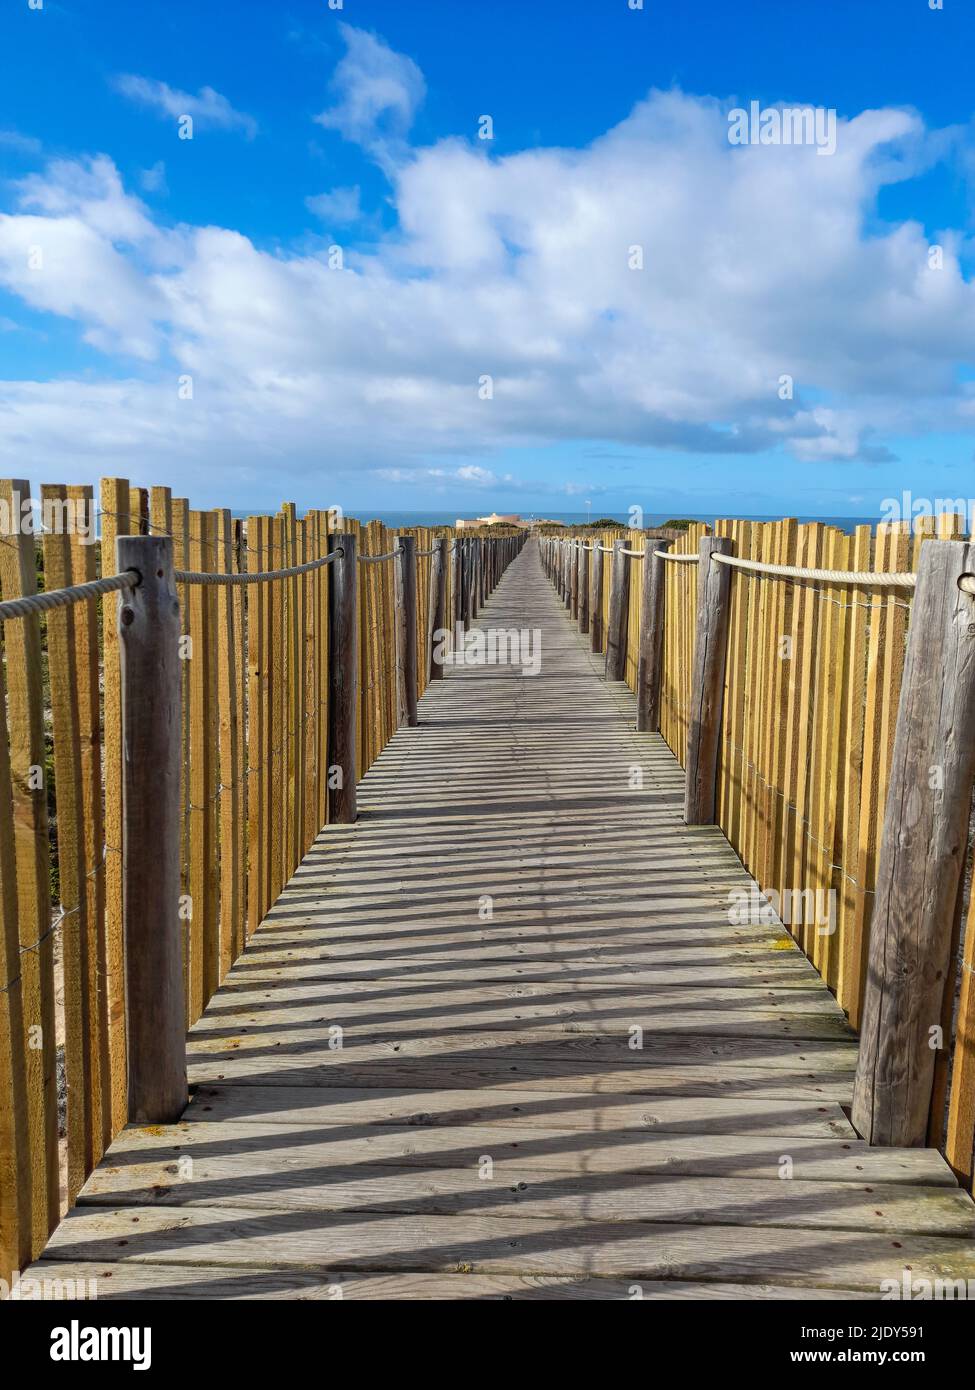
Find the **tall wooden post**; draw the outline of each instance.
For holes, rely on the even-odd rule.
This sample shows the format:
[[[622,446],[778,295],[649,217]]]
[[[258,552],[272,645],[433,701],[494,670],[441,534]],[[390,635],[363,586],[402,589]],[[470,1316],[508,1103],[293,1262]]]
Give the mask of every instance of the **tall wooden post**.
[[[428,680],[442,679],[444,675],[443,664],[433,658],[438,645],[444,643],[444,638],[437,638],[436,633],[445,633],[447,625],[446,602],[450,542],[446,539],[439,539],[434,542],[434,553],[431,565],[430,624],[428,636]]]
[[[393,562],[400,564],[399,583],[401,604],[399,617],[401,634],[403,699],[405,710],[405,721],[408,727],[417,727],[417,647],[416,542],[413,536],[399,536],[398,553]]]
[[[180,898],[181,621],[173,569],[173,540],[165,536],[122,536],[116,540],[117,571],[136,570],[141,577],[138,587],[120,592],[118,605],[122,730],[122,861],[125,1004],[129,1121],[135,1123],[171,1123],[179,1119],[187,1103],[186,1026]]]
[[[975,544],[932,540],[922,546],[907,642],[875,888],[852,1117],[853,1124],[871,1144],[918,1147],[926,1142],[937,1052],[951,1041],[939,1037],[955,919],[959,911],[975,763],[975,600],[957,587],[960,577],[975,573]]]
[[[329,554],[341,549],[341,555],[329,567],[328,724],[328,818],[331,823],[354,823],[357,816],[356,776],[357,770],[358,636],[357,589],[357,538],[353,533],[335,532],[328,536]]]
[[[731,553],[732,543],[729,538],[709,536],[701,539],[699,550],[698,599],[686,762],[684,822],[689,825],[714,823],[717,759],[721,726],[730,593],[730,568],[711,559],[714,553]]]
[[[624,552],[626,543],[622,540],[616,540],[613,545],[609,615],[606,646],[605,675],[608,680],[622,681],[625,677],[629,584],[629,562]]]
[[[603,580],[603,551],[599,539],[595,537],[593,544],[591,570],[590,603],[590,624],[591,652],[598,653],[603,649],[603,606],[602,602]]]
[[[470,628],[473,620],[474,612],[473,581],[473,538],[464,541],[463,570],[463,618],[465,631]]]
[[[579,548],[580,562],[579,589],[579,629],[582,634],[587,634],[589,630],[590,614],[590,553],[586,543],[581,543]]]
[[[570,594],[571,600],[570,609],[573,619],[578,619],[579,577],[579,562],[580,548],[578,542],[574,541],[571,546],[570,565]]]
[[[667,541],[654,542],[647,536],[644,552],[639,654],[637,680],[637,730],[647,732],[658,732],[664,623],[665,567],[668,562],[653,552],[667,550],[671,543]]]

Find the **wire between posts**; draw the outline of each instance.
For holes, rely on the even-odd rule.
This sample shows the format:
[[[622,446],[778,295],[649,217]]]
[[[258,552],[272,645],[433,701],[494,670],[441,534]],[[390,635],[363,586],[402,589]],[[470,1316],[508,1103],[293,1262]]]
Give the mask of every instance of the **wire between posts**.
[[[141,581],[141,577],[136,570],[126,570],[120,574],[61,589],[8,600],[0,603],[0,621],[24,617],[37,613],[65,607],[123,589],[135,589]]]
[[[279,570],[253,573],[219,573],[180,571],[175,571],[174,576],[175,581],[180,584],[223,585],[250,584],[296,577],[319,569],[331,563],[341,556],[344,552],[341,546],[328,555],[317,560],[301,565]]]

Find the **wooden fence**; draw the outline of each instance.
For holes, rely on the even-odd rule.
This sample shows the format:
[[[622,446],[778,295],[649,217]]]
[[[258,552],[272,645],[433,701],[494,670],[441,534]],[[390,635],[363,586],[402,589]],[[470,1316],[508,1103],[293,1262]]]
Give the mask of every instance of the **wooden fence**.
[[[962,931],[964,868],[970,867],[975,698],[969,702],[968,645],[975,637],[972,549],[960,540],[960,518],[948,515],[909,525],[858,526],[851,536],[822,523],[719,521],[713,531],[695,525],[669,546],[633,532],[598,536],[599,552],[584,549],[592,536],[542,541],[544,562],[563,598],[587,575],[590,612],[600,612],[602,623],[587,625],[593,650],[606,653],[607,676],[621,678],[638,694],[639,727],[660,733],[687,772],[686,820],[716,821],[810,960],[835,993],[862,1039],[853,1121],[874,1143],[931,1143],[943,1150],[961,1182],[972,1188],[975,1131],[975,905]],[[814,579],[728,564],[734,561],[817,571]],[[623,561],[630,571],[625,587],[611,580]],[[623,633],[624,660],[614,648],[613,630]],[[924,617],[912,627],[912,611],[923,600]]]
[[[416,722],[416,698],[442,672],[432,659],[435,629],[470,620],[524,540],[499,529],[456,537],[450,528],[392,530],[286,504],[273,516],[234,517],[229,509],[195,510],[165,487],[137,488],[122,479],[105,479],[97,502],[90,486],[48,485],[34,499],[25,480],[0,481],[0,618],[0,706],[7,710],[0,752],[0,1279],[33,1260],[126,1118],[161,1119],[168,1047],[178,1094],[181,1049],[185,1100],[185,1035],[329,818],[355,819],[355,787],[399,725]],[[142,574],[139,586],[91,597],[73,594],[55,608],[60,591],[116,576],[121,568]],[[348,757],[336,753],[336,689],[348,697]],[[282,569],[289,577],[245,582],[248,577]],[[9,605],[23,597],[29,612],[13,617]],[[459,575],[465,587],[462,609],[453,591]],[[346,624],[336,626],[337,598],[344,607]],[[347,564],[343,589],[336,579],[343,555]],[[166,885],[170,851],[173,893]]]

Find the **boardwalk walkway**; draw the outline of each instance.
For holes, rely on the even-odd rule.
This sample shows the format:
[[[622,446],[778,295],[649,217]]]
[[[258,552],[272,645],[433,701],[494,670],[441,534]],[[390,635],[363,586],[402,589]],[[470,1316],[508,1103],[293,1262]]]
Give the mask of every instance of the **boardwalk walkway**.
[[[975,1277],[975,1208],[936,1151],[867,1148],[847,1121],[857,1044],[832,996],[780,928],[729,925],[728,891],[753,885],[718,828],[682,826],[682,772],[661,739],[634,733],[634,697],[621,685],[607,685],[542,574],[536,546],[527,546],[480,615],[480,625],[542,628],[541,674],[494,666],[457,669],[423,696],[418,729],[400,729],[361,785],[359,824],[326,829],[191,1034],[192,1100],[181,1125],[127,1129],[114,1144],[32,1273],[98,1280],[98,1297],[214,1298],[295,1297],[879,1297],[883,1279]]]

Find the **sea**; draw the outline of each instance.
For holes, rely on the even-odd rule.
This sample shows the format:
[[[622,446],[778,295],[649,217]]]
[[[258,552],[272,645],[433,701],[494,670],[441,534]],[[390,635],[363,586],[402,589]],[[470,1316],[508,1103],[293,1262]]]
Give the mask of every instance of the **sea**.
[[[378,511],[374,513],[359,509],[359,520],[377,519],[390,528],[407,528],[421,526],[454,526],[458,516],[457,511]],[[644,527],[660,527],[668,520],[677,519],[704,522],[712,526],[716,520],[734,515],[735,519],[762,522],[781,520],[781,514],[769,515],[724,512],[699,514],[689,512],[652,514],[645,512],[643,518]],[[533,520],[536,514],[540,519],[561,522],[570,527],[584,525],[589,521],[606,518],[627,527],[630,523],[629,513],[625,511],[595,510],[589,513],[551,511],[535,514],[528,512],[519,513],[524,521]],[[866,524],[875,526],[880,518],[875,514],[871,516],[844,516],[798,515],[794,518],[800,522],[823,522],[851,534],[856,526]]]

